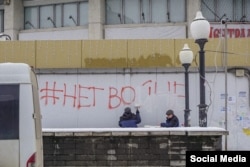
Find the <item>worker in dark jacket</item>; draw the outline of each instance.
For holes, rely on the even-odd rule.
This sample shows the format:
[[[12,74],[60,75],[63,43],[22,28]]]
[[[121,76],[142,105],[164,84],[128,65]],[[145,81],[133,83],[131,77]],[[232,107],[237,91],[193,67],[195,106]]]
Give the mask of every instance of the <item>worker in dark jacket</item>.
[[[120,117],[119,124],[120,127],[137,127],[137,123],[138,125],[141,121],[140,113],[139,112],[138,108],[137,106],[136,113],[137,114],[135,114],[131,112],[131,108],[127,107],[126,107],[122,116]]]
[[[166,113],[166,123],[161,123],[161,127],[179,127],[179,121],[177,117],[174,113],[173,110],[168,110]]]

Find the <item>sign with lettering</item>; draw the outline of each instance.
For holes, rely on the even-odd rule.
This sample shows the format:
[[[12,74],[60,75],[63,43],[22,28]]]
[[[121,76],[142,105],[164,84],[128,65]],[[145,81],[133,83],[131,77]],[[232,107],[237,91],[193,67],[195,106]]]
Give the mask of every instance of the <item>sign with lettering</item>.
[[[249,38],[250,36],[250,24],[234,24],[229,22],[227,25],[227,37],[230,38]],[[209,39],[210,38],[214,38],[225,37],[226,29],[226,28],[225,24],[211,24],[210,31]]]

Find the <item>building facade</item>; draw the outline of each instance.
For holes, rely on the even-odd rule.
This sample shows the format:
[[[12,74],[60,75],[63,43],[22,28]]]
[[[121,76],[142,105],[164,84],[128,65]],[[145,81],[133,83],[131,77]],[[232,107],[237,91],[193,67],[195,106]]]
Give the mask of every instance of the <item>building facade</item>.
[[[195,17],[196,11],[201,10],[205,18],[213,24],[219,26],[222,19],[227,19],[231,22],[237,24],[244,23],[245,27],[250,19],[250,2],[246,0],[224,0],[220,1],[214,0],[56,0],[52,1],[46,0],[0,0],[0,31],[11,36],[13,40],[49,40],[72,39],[78,40],[93,39],[179,39],[191,37],[189,28],[190,24]]]

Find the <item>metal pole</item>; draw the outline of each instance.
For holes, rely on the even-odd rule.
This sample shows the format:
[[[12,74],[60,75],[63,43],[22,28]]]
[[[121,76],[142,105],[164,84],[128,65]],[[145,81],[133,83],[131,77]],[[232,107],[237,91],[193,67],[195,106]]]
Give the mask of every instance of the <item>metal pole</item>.
[[[191,64],[183,64],[183,66],[185,70],[185,103],[184,118],[184,126],[186,127],[190,127],[190,112],[191,110],[189,108],[189,82],[188,69],[190,65]]]
[[[227,22],[225,22],[225,34],[224,49],[224,61],[225,65],[224,63],[225,67],[225,129],[227,132],[228,127],[227,126],[227,104],[228,100],[227,102],[228,97],[227,86]],[[227,133],[225,136],[225,150],[227,150]]]
[[[199,55],[199,64],[200,82],[200,104],[198,105],[199,109],[199,126],[202,127],[207,127],[207,113],[206,108],[207,110],[207,105],[205,103],[205,54],[204,49],[205,43],[209,40],[205,39],[198,39],[194,42],[198,44],[200,48]]]

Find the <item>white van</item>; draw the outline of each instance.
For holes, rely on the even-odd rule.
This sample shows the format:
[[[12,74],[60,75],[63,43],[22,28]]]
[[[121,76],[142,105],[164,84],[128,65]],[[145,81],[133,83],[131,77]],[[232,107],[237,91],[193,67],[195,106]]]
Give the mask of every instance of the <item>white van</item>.
[[[36,76],[34,72],[30,66],[26,64],[22,63],[0,63],[0,167],[43,167],[43,145],[42,141],[41,118],[39,101],[38,92],[38,86]]]

